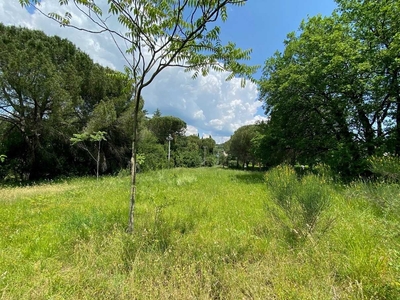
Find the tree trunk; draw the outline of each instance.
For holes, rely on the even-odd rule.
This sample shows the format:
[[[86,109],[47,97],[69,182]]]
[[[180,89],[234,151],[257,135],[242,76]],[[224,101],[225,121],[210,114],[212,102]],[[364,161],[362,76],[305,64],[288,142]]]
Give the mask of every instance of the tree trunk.
[[[21,178],[22,180],[27,181],[31,179],[32,172],[34,171],[34,167],[36,160],[36,150],[38,142],[36,137],[35,136],[31,138],[27,135],[26,134],[24,138],[27,146],[26,149],[25,166],[24,166],[22,171]]]
[[[140,96],[141,90],[138,90],[135,94],[135,98],[134,102],[135,102],[133,129],[132,151],[131,162],[131,185],[130,198],[129,221],[127,231],[128,233],[132,233],[134,229],[134,215],[136,196],[136,156],[137,138],[138,120],[138,116],[140,100]]]
[[[97,181],[99,178],[99,174],[100,158],[101,143],[101,139],[99,142],[98,149],[97,162],[96,175]]]
[[[395,140],[395,154],[398,156],[400,156],[400,96],[397,96],[396,99],[396,121]]]

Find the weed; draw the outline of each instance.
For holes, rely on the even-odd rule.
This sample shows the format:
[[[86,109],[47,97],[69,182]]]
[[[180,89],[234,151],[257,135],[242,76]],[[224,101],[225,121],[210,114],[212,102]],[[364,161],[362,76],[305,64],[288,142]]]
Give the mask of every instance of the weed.
[[[329,206],[331,191],[323,178],[311,174],[298,178],[294,169],[287,165],[283,165],[275,168],[266,173],[265,177],[269,193],[274,201],[280,208],[280,212],[274,212],[275,219],[287,229],[286,235],[288,239],[293,242],[300,240],[312,235],[323,211]]]

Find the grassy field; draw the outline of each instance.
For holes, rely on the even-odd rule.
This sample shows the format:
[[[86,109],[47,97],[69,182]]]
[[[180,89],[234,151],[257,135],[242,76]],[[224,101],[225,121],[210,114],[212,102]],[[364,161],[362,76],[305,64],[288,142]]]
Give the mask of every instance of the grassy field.
[[[400,187],[396,185],[373,184],[360,182],[345,186],[332,183],[329,179],[310,176],[295,182],[296,189],[292,189],[288,175],[283,172],[265,174],[212,168],[204,169],[176,169],[140,174],[138,178],[138,196],[136,210],[135,232],[132,236],[125,233],[128,216],[129,177],[82,178],[19,188],[0,188],[0,299],[400,299]],[[322,203],[317,208],[313,203]]]

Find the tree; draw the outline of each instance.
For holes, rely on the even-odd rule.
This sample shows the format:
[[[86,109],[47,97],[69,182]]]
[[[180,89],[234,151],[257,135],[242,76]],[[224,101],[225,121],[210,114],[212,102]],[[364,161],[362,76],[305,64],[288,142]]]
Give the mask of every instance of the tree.
[[[201,141],[197,135],[192,135],[190,136],[180,136],[176,138],[173,144],[173,156],[175,167],[186,167],[191,168],[200,167],[202,162],[202,152],[200,152],[200,143]]]
[[[88,152],[91,157],[96,163],[96,175],[97,181],[99,178],[99,172],[101,153],[101,142],[107,140],[105,137],[106,132],[102,131],[97,131],[99,132],[95,132],[91,133],[85,132],[81,134],[74,134],[72,139],[71,137],[71,141],[73,145],[78,144],[86,151]],[[85,145],[84,141],[96,142],[98,143],[97,150],[97,157],[93,155],[89,148]]]
[[[73,174],[78,175],[90,173],[86,157],[79,154],[80,149],[71,147],[69,138],[77,132],[107,131],[109,140],[103,150],[113,158],[108,165],[113,165],[109,172],[126,166],[130,150],[130,142],[131,122],[127,122],[127,110],[133,112],[133,101],[126,87],[128,80],[117,72],[94,63],[87,55],[79,50],[70,42],[57,36],[49,37],[42,32],[0,24],[0,152],[8,156],[7,164],[3,167],[16,178],[35,179]],[[139,122],[143,115],[141,102]]]
[[[152,131],[157,138],[158,142],[162,144],[166,143],[166,139],[170,134],[174,137],[177,136],[181,136],[185,133],[187,125],[184,121],[179,118],[171,116],[156,116],[149,120],[147,125],[149,130]]]
[[[400,30],[400,21],[398,17],[400,13],[400,3],[396,0],[387,0],[378,2],[369,0],[360,1],[348,0],[336,0],[343,22],[350,24],[350,34],[353,39],[358,41],[362,45],[361,54],[370,64],[373,71],[370,75],[369,96],[376,104],[379,109],[376,109],[377,113],[373,117],[372,123],[376,126],[376,133],[380,147],[381,153],[389,151],[400,155],[400,50],[400,41],[398,37]]]
[[[70,57],[75,55],[68,51],[69,42],[55,38],[49,38],[41,32],[13,27],[6,27],[0,24],[0,121],[9,124],[10,131],[17,130],[24,147],[21,151],[22,161],[21,171],[28,180],[41,157],[40,151],[43,147],[43,136],[47,133],[54,132],[56,127],[52,127],[72,111],[72,104],[78,99],[73,97],[69,92],[69,88],[75,88],[79,80],[75,72],[71,72],[72,67]],[[56,57],[63,61],[56,67]],[[64,81],[63,76],[68,77],[69,82]]]
[[[206,147],[207,149],[207,153],[212,154],[216,145],[216,143],[214,139],[213,140],[211,136],[207,138],[202,138],[200,141],[200,147],[202,148]]]
[[[141,170],[146,171],[151,170],[155,170],[165,168],[167,165],[167,159],[166,161],[167,154],[163,146],[157,142],[157,138],[153,132],[146,128],[142,129],[139,134],[138,147],[138,154],[145,156],[145,161],[141,166]]]
[[[135,105],[131,165],[135,166],[137,150],[137,120],[139,104],[142,92],[165,68],[175,66],[184,68],[193,73],[193,77],[197,77],[200,73],[205,76],[211,68],[216,71],[230,71],[229,80],[236,75],[251,79],[251,75],[256,71],[257,67],[250,67],[240,62],[249,59],[251,51],[238,49],[232,42],[223,47],[219,38],[220,27],[211,24],[220,19],[225,22],[227,18],[227,6],[232,5],[240,6],[244,4],[247,0],[211,0],[199,1],[177,0],[108,0],[108,12],[117,17],[120,24],[126,29],[125,33],[110,28],[107,23],[108,18],[103,16],[102,11],[95,1],[79,0],[74,0],[73,3],[80,7],[81,11],[96,24],[100,27],[97,32],[109,32],[116,39],[120,39],[125,43],[129,45],[125,56],[128,66],[126,70],[132,81]],[[128,231],[133,231],[135,201],[136,197],[136,175],[135,168],[131,168],[131,192]],[[51,12],[48,16],[62,25],[76,27],[71,22],[73,16],[69,13],[63,16]],[[32,4],[39,5],[41,1],[19,0],[24,7]],[[69,0],[59,0],[60,5],[68,4]]]
[[[153,115],[153,118],[161,117],[161,111],[157,108]]]
[[[294,163],[299,161],[312,164],[322,160],[332,166],[334,170],[346,176],[354,176],[367,171],[366,157],[374,154],[387,140],[392,127],[388,121],[395,118],[396,86],[398,82],[392,71],[388,71],[388,65],[394,69],[398,53],[384,51],[383,41],[377,43],[369,32],[380,31],[381,21],[387,24],[384,31],[391,31],[386,36],[389,40],[393,39],[398,31],[398,21],[391,12],[386,15],[386,11],[398,11],[398,4],[388,0],[383,7],[372,1],[338,1],[341,14],[334,13],[329,17],[314,16],[301,24],[299,37],[292,33],[288,35],[283,53],[278,53],[268,60],[264,68],[263,77],[260,83],[261,99],[265,101],[275,142],[280,152],[286,152],[288,159]],[[367,9],[374,9],[373,14]]]
[[[229,151],[231,155],[237,158],[238,162],[240,161],[243,163],[243,167],[250,162],[253,162],[253,167],[255,162],[255,157],[253,154],[252,139],[256,136],[257,132],[257,125],[245,125],[236,130],[230,140],[229,145]]]

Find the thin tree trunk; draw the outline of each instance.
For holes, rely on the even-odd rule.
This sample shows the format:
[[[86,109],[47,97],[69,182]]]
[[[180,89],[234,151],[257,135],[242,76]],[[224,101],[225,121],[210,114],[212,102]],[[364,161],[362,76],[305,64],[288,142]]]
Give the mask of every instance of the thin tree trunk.
[[[96,171],[97,181],[99,178],[99,173],[100,157],[101,143],[101,139],[99,142],[98,150],[97,161],[97,167]]]
[[[396,103],[396,120],[395,139],[395,153],[398,157],[400,154],[400,96],[397,96]]]
[[[136,152],[137,136],[138,120],[138,116],[140,100],[140,90],[136,92],[135,99],[135,103],[133,129],[132,153],[131,160],[131,185],[130,198],[129,221],[127,231],[128,233],[132,233],[134,229],[134,216],[136,196]]]

